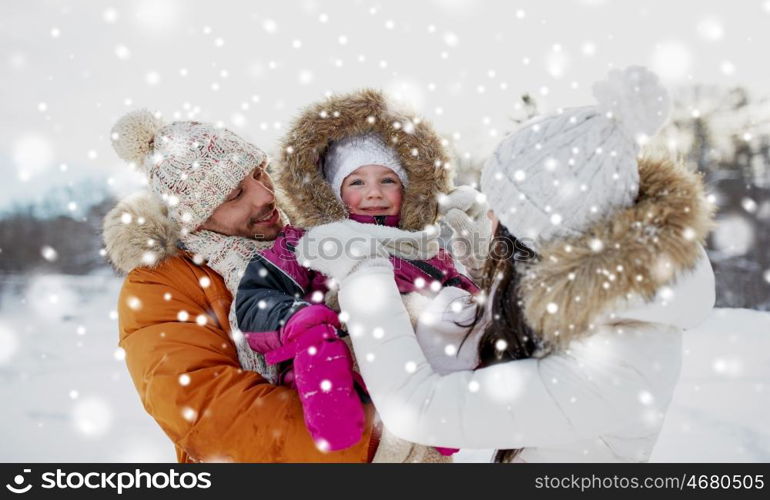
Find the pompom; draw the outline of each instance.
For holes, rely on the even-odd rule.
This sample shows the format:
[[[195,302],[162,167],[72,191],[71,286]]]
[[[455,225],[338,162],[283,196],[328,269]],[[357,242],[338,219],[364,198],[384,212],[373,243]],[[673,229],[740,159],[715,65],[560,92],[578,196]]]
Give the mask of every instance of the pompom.
[[[163,122],[148,110],[143,109],[128,113],[118,120],[112,129],[111,134],[113,147],[120,158],[142,167],[145,157],[152,151],[152,142],[159,129],[163,126]]]
[[[610,71],[606,80],[595,83],[593,87],[593,94],[597,101],[601,112],[609,114],[631,139],[637,140],[654,135],[663,125],[667,120],[670,112],[671,102],[668,92],[660,83],[657,75],[644,67],[638,66],[632,66],[622,70],[617,69]]]

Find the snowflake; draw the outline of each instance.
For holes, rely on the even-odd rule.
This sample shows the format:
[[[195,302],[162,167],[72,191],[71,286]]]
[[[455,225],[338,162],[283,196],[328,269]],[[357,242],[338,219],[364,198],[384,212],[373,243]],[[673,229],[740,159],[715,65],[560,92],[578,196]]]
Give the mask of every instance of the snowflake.
[[[117,58],[121,60],[126,60],[130,58],[131,54],[130,50],[124,45],[120,44],[115,47],[114,52]]]
[[[721,22],[717,18],[709,17],[711,18],[706,18],[700,21],[697,28],[699,34],[704,40],[711,41],[717,41],[722,39],[724,35],[724,29]]]
[[[189,422],[192,422],[196,420],[197,416],[197,411],[190,407],[183,407],[181,413],[183,418]]]
[[[148,85],[153,86],[157,85],[161,80],[160,74],[158,72],[154,71],[149,71],[145,76],[145,81]]]
[[[107,433],[111,427],[113,414],[111,407],[101,399],[96,397],[92,397],[79,401],[74,408],[72,414],[72,421],[78,431],[87,436],[92,437],[96,437],[101,436]]]
[[[57,251],[53,248],[49,246],[44,246],[41,250],[41,254],[45,260],[51,262],[55,261],[58,257],[58,255]]]
[[[653,396],[650,392],[645,390],[646,391],[641,391],[638,396],[640,403],[646,406],[648,406],[652,404],[654,400]]]
[[[142,303],[140,299],[139,298],[134,296],[131,296],[127,298],[127,304],[130,309],[134,310],[138,310],[142,307]]]

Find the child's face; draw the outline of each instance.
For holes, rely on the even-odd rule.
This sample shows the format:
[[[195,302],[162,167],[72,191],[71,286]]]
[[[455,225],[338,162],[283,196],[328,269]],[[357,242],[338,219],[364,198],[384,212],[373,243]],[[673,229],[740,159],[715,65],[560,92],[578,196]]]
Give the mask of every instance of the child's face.
[[[366,165],[358,168],[344,179],[341,188],[341,197],[349,212],[356,215],[399,215],[401,206],[403,193],[403,186],[397,174],[389,168],[381,165]]]

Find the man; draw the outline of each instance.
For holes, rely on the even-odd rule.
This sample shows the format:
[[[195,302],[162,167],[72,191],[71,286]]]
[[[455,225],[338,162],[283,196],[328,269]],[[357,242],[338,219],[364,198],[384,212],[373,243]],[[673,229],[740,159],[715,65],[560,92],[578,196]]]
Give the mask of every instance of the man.
[[[284,223],[276,202],[264,152],[229,131],[197,122],[178,122],[167,125],[145,110],[123,116],[112,131],[113,144],[119,156],[146,171],[149,191],[123,200],[105,217],[104,234],[107,253],[114,266],[127,274],[118,302],[120,345],[125,351],[127,365],[144,406],[175,444],[179,462],[214,461],[265,462],[368,462],[373,457],[378,441],[372,437],[373,407],[366,405],[366,425],[361,442],[345,450],[325,453],[318,450],[306,429],[299,397],[294,389],[272,385],[256,372],[242,369],[230,331],[229,315],[232,298],[221,276],[205,265],[199,256],[179,248],[187,238],[195,237],[199,247],[208,235],[241,236],[245,245],[263,249],[277,236]]]

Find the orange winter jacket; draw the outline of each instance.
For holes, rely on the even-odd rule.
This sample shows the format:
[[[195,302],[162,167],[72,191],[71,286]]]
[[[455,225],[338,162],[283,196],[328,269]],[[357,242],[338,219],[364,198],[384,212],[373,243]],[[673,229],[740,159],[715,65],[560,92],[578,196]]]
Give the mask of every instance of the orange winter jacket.
[[[120,345],[125,351],[127,366],[145,409],[157,422],[175,445],[179,462],[216,461],[252,462],[370,462],[378,441],[372,435],[374,412],[372,405],[366,405],[367,423],[362,440],[356,445],[343,451],[324,453],[317,450],[305,426],[302,409],[297,392],[290,388],[272,385],[257,373],[241,370],[234,345],[229,336],[228,314],[232,298],[221,277],[208,267],[196,265],[188,255],[182,253],[165,259],[154,268],[137,267],[127,275],[118,301]]]

